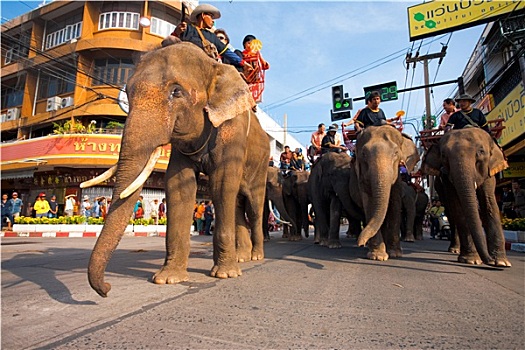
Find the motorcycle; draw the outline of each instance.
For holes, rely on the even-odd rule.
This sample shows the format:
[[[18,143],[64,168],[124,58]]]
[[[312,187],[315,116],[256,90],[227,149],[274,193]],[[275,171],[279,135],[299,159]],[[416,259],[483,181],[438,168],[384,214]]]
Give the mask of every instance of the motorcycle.
[[[452,233],[451,232],[450,224],[447,216],[443,213],[438,217],[438,221],[439,227],[438,225],[439,230],[438,231],[437,238],[441,239],[445,238],[449,240],[451,240]]]

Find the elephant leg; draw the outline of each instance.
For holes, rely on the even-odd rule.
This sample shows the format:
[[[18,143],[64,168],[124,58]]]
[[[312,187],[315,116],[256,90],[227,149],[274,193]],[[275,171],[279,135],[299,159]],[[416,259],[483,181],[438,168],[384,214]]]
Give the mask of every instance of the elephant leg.
[[[246,200],[243,196],[239,195],[237,199],[235,218],[236,247],[237,259],[238,262],[246,262],[251,260],[252,242],[250,236],[248,225],[245,214],[246,212],[245,205],[246,207]]]
[[[330,217],[329,238],[327,244],[328,248],[341,248],[342,246],[339,239],[340,233],[340,225],[342,205],[338,197],[334,195],[331,200],[330,207]]]
[[[329,209],[329,205],[323,201],[320,204],[318,208],[315,208],[315,216],[316,214],[315,220],[316,234],[314,244],[327,245],[328,241],[329,222],[330,214]]]
[[[386,249],[390,258],[398,258],[402,257],[402,251],[400,241],[400,231],[402,211],[401,197],[402,187],[403,184],[398,180],[392,187],[387,211],[384,222],[381,228],[381,232],[386,245]]]
[[[157,284],[173,284],[189,280],[187,269],[190,247],[190,236],[188,231],[192,224],[193,208],[197,187],[195,173],[192,168],[174,169],[173,164],[177,166],[181,162],[171,162],[166,175],[167,213],[168,222],[166,236],[166,256],[164,265],[153,277],[153,282]]]
[[[264,204],[262,227],[264,237],[264,241],[269,241],[271,237],[270,238],[269,229],[269,222],[270,210],[267,197],[265,197]]]
[[[388,260],[389,256],[387,252],[385,243],[384,243],[381,231],[378,231],[376,235],[375,235],[368,241],[367,245],[369,250],[367,254],[367,258],[371,260],[385,261]]]
[[[215,207],[215,231],[213,236],[214,258],[214,265],[211,270],[210,276],[220,278],[235,278],[241,275],[242,273],[237,261],[235,230],[236,219],[235,218],[237,197],[239,193],[241,179],[230,175],[237,172],[234,165],[225,165],[216,169],[213,173],[209,175],[209,187]]]
[[[486,180],[478,191],[478,199],[480,207],[480,214],[484,228],[486,233],[487,245],[490,256],[495,259],[495,266],[506,267],[511,267],[511,262],[507,259],[505,249],[505,241],[502,228],[499,209],[494,195],[495,191],[495,178],[493,177]]]
[[[258,186],[252,187],[250,192],[246,193],[246,214],[248,218],[251,230],[250,238],[252,243],[251,247],[250,258],[252,261],[257,260],[264,260],[264,237],[261,229],[263,220],[262,213],[262,207],[264,199],[264,182]]]

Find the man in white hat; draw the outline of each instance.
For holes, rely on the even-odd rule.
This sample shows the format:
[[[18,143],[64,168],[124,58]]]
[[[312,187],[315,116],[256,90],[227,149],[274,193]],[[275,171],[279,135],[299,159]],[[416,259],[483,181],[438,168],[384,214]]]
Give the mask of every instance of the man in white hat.
[[[75,195],[71,194],[65,197],[66,201],[65,200],[64,212],[65,216],[73,216],[75,203],[75,198],[74,200]]]
[[[210,31],[214,25],[214,20],[220,18],[221,16],[219,9],[209,4],[201,4],[194,9],[189,17],[192,24],[188,24],[185,22],[181,22],[174,30],[171,35],[176,37],[183,41],[191,42],[204,49],[202,37],[212,44],[216,47],[219,55],[226,57],[228,62],[237,67],[241,68],[246,65],[248,69],[249,64],[245,63],[237,54],[228,49],[227,45],[222,42],[214,33]]]
[[[447,125],[452,127],[455,129],[461,129],[467,127],[479,127],[486,131],[490,133],[487,122],[486,118],[481,110],[476,108],[472,108],[472,104],[476,101],[470,95],[466,94],[461,94],[456,100],[460,106],[460,110],[451,115],[448,121]]]
[[[89,197],[88,195],[84,195],[83,200],[81,207],[81,214],[86,217],[86,218],[91,217],[91,204],[89,201]]]

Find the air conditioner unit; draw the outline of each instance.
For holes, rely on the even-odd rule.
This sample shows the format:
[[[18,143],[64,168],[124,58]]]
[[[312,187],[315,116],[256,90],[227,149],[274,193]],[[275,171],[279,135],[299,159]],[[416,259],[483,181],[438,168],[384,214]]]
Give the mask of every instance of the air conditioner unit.
[[[73,97],[66,97],[61,99],[60,108],[65,108],[71,106],[73,106],[74,102],[74,101]]]
[[[59,109],[61,105],[61,100],[62,100],[59,96],[55,96],[47,99],[46,112],[55,111]]]
[[[0,122],[2,123],[6,121],[6,115],[8,114],[1,114],[0,117]]]
[[[7,110],[5,121],[10,121],[18,119],[20,115],[20,109],[18,108],[12,108]]]

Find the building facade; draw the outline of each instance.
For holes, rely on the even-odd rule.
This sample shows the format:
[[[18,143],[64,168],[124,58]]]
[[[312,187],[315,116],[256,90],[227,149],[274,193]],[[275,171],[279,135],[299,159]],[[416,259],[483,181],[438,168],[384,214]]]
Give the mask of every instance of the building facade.
[[[123,90],[134,69],[134,58],[137,54],[157,48],[165,37],[170,34],[181,19],[181,1],[55,1],[7,22],[2,26],[1,85],[1,184],[3,193],[17,191],[25,203],[32,203],[40,192],[56,195],[58,203],[63,204],[66,195],[74,194],[79,198],[87,194],[92,199],[97,196],[111,197],[114,179],[110,179],[104,185],[81,190],[79,184],[100,174],[117,162],[120,148],[121,132],[127,116],[127,100]],[[151,176],[146,183],[142,193],[146,201],[164,196],[164,174],[169,160],[170,148],[166,147]],[[284,138],[293,148],[302,146],[291,136],[287,136],[280,126],[260,110],[257,114],[269,136],[273,157],[278,156],[283,148]],[[199,196],[205,196],[205,180],[199,182]],[[190,11],[197,3],[190,2]]]

